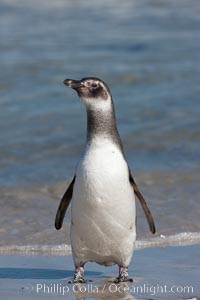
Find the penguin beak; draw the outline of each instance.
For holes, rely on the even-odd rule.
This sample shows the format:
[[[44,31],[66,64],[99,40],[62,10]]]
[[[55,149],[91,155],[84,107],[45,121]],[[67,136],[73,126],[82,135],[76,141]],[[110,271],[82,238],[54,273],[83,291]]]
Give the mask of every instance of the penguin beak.
[[[82,87],[82,85],[81,81],[77,80],[67,79],[65,79],[63,83],[67,86],[72,88],[76,90],[77,89],[81,87]]]

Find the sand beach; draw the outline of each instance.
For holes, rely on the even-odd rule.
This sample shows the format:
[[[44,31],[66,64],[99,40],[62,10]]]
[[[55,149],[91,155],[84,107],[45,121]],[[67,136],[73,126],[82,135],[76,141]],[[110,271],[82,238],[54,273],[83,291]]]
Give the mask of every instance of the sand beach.
[[[134,281],[129,283],[116,284],[109,281],[116,276],[118,271],[116,266],[110,267],[103,267],[93,263],[88,263],[85,268],[87,280],[86,284],[69,284],[68,282],[72,279],[74,270],[73,261],[71,255],[64,256],[26,255],[0,255],[0,292],[1,298],[9,300],[14,299],[65,299],[150,299],[200,299],[200,287],[199,283],[200,275],[200,271],[199,267],[200,263],[200,245],[193,245],[191,246],[186,246],[144,249],[136,251],[130,266],[130,276]]]

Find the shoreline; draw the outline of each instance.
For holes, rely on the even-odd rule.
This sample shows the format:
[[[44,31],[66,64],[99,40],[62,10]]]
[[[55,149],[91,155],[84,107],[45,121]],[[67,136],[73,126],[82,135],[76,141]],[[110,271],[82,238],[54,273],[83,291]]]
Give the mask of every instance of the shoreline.
[[[13,299],[27,299],[27,295],[31,300],[36,299],[49,299],[49,296],[57,297],[64,296],[68,299],[85,299],[89,298],[98,299],[160,299],[193,299],[198,300],[200,296],[200,288],[199,284],[200,272],[199,266],[200,260],[199,256],[200,250],[200,245],[194,245],[183,247],[170,247],[162,248],[142,249],[134,254],[132,261],[129,267],[129,274],[133,281],[132,283],[115,284],[109,280],[118,275],[118,270],[117,266],[109,267],[100,266],[94,263],[87,263],[85,267],[85,274],[88,281],[86,284],[78,285],[68,284],[68,281],[72,279],[74,270],[73,260],[71,255],[64,256],[20,255],[0,255],[0,295],[8,300]]]
[[[136,250],[155,248],[176,247],[181,246],[200,245],[200,233],[196,232],[186,232],[184,233],[180,233],[169,236],[164,236],[164,235],[146,240],[136,240],[135,249]],[[31,244],[29,245],[16,245],[0,246],[0,255],[18,254],[37,255],[57,255],[62,256],[71,254],[71,245],[67,244],[54,245],[50,244],[43,245],[37,244]]]

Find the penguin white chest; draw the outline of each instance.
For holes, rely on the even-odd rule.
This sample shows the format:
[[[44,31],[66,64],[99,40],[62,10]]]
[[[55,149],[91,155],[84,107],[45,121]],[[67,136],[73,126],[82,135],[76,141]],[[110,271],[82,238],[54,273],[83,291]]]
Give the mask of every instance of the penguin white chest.
[[[72,203],[72,215],[71,238],[72,247],[74,259],[79,262],[94,261],[101,264],[110,265],[115,263],[120,264],[127,265],[130,261],[133,251],[135,236],[135,203],[134,194],[129,182],[128,167],[126,162],[119,148],[111,141],[105,138],[99,138],[92,141],[91,145],[87,145],[83,156],[78,165],[76,175],[76,183],[74,189]]]

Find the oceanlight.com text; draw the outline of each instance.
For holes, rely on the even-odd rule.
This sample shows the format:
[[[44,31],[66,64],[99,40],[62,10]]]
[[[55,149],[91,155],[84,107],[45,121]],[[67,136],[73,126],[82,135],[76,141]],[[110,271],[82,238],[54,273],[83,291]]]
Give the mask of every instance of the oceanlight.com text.
[[[101,286],[90,283],[91,284],[74,284],[64,285],[60,283],[53,283],[49,284],[45,283],[38,283],[34,285],[29,284],[23,289],[24,293],[26,291],[30,293],[44,294],[48,294],[65,295],[71,293],[83,293],[100,294],[106,292],[113,294],[124,294],[124,293],[136,295],[141,295],[143,294],[153,296],[157,294],[161,294],[194,295],[194,287],[190,285],[170,285],[172,286],[166,285],[158,285],[160,284],[153,285],[146,283],[139,285],[135,283],[129,284],[124,283],[120,284],[110,283],[109,285],[108,283]]]

